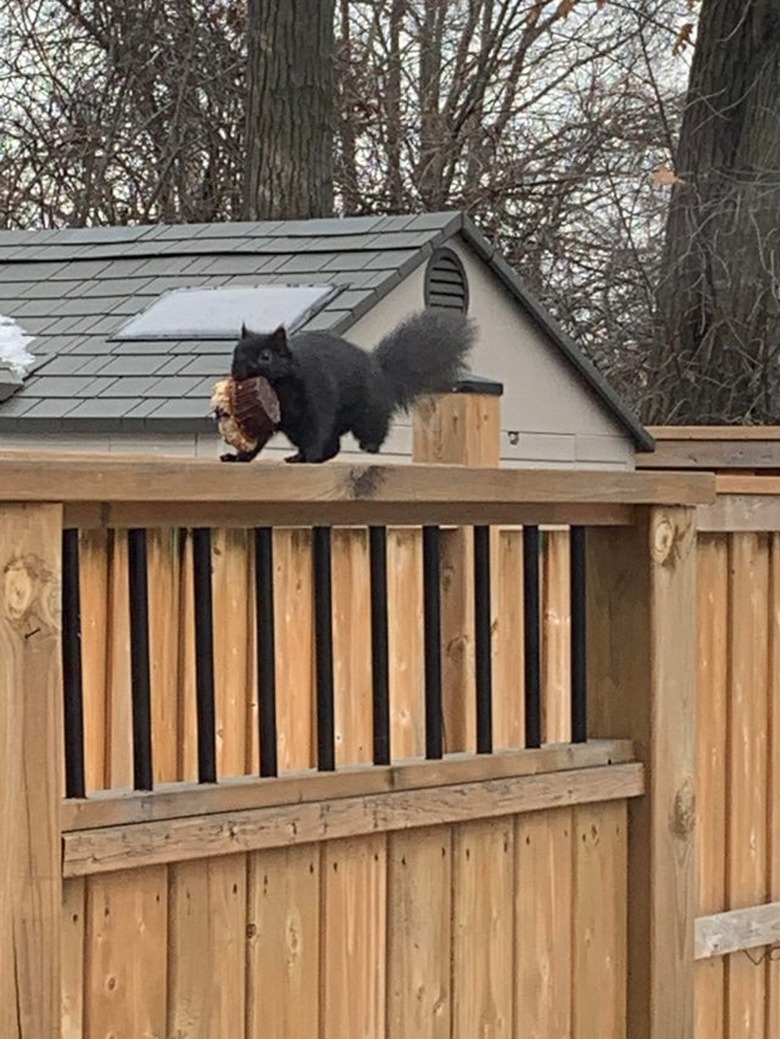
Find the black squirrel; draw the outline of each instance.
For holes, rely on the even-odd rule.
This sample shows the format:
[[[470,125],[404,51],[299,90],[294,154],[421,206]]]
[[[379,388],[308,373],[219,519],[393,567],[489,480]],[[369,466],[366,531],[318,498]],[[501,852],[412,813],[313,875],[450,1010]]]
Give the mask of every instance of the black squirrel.
[[[270,334],[253,333],[242,326],[241,337],[234,349],[231,373],[236,381],[262,375],[272,385],[280,402],[281,420],[278,427],[299,450],[287,462],[322,463],[338,455],[342,436],[351,431],[363,451],[377,453],[386,439],[393,415],[408,408],[418,397],[451,389],[462,371],[476,334],[474,324],[462,315],[430,308],[403,321],[369,352],[332,333],[312,331],[288,335],[282,325]],[[251,461],[260,449],[222,455],[222,461]]]

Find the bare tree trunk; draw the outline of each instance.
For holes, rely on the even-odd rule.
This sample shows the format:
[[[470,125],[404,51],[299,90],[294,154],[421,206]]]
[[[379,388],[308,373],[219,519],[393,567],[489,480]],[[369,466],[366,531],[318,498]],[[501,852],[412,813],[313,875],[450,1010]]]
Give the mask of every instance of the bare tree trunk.
[[[780,413],[780,180],[780,11],[777,0],[703,0],[676,167],[681,182],[674,189],[667,226],[665,260],[658,295],[659,323],[648,417],[653,421],[684,423],[778,422]]]
[[[248,0],[248,22],[245,213],[247,219],[287,219],[328,216],[333,210],[334,51],[334,0]]]

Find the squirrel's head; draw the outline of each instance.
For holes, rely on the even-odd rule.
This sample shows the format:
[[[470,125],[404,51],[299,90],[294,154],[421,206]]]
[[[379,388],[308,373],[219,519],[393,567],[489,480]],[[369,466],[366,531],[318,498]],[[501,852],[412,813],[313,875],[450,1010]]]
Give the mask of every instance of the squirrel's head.
[[[241,337],[234,348],[231,372],[232,377],[238,381],[257,376],[262,376],[272,383],[290,374],[293,368],[293,357],[288,344],[285,328],[281,326],[269,334],[251,332],[242,324]]]

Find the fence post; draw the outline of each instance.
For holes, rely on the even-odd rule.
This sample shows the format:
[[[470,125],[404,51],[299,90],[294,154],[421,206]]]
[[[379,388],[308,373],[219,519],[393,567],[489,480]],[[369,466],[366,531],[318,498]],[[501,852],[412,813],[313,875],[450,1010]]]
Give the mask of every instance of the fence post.
[[[60,613],[62,512],[59,505],[0,505],[0,836],[0,1034],[5,1039],[54,1039],[60,1035],[61,992],[60,987],[61,876],[59,811],[63,785],[63,751]]]
[[[446,753],[476,750],[473,581],[473,551],[471,530],[466,527],[441,531],[442,612],[442,680],[444,748]],[[413,463],[452,464],[471,467],[499,467],[502,384],[484,379],[470,378],[460,381],[456,392],[425,399],[415,408],[413,419]]]
[[[646,795],[629,802],[628,859],[628,953],[627,1034],[632,1039],[690,1039],[693,1034],[693,938],[695,911],[694,806],[694,744],[696,664],[696,569],[695,510],[689,507],[637,507],[633,527],[591,529],[588,533],[588,647],[590,732],[593,737],[629,737],[635,739],[637,752],[646,767]]]

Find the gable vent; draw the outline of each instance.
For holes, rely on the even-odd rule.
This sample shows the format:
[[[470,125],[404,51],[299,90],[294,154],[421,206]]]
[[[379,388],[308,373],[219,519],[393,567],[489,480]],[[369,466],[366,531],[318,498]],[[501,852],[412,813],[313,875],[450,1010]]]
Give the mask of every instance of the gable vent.
[[[468,311],[469,297],[468,283],[464,267],[459,257],[451,249],[441,249],[434,253],[428,264],[425,279],[425,306],[454,310],[464,314]]]

